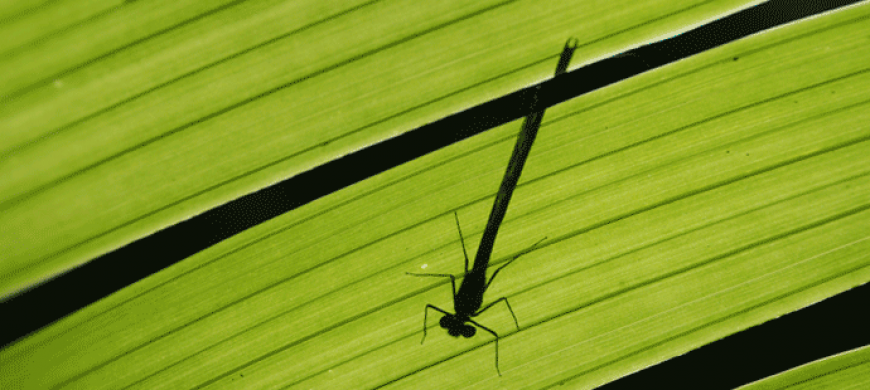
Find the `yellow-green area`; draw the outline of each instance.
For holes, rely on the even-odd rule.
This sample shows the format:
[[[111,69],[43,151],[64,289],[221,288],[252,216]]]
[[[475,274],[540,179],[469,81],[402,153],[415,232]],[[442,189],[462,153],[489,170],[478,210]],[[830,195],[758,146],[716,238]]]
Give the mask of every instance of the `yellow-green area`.
[[[570,35],[580,39],[572,68],[671,35],[759,2],[755,0],[676,0],[667,2],[562,0],[508,0],[460,1],[364,0],[132,1],[56,0],[23,7],[6,7],[4,13],[18,15],[0,26],[0,36],[21,35],[26,26],[52,26],[40,31],[30,31],[0,58],[0,299],[179,221],[372,144],[550,77],[562,46]]]
[[[3,40],[0,40],[0,52],[2,57],[12,56],[59,35],[75,30],[77,26],[95,23],[100,23],[100,19],[122,5],[124,1],[112,0],[80,0],[76,1],[48,0],[27,1],[5,0],[0,5],[0,28],[3,32]],[[3,75],[3,90],[27,83],[29,80],[18,80],[10,75]]]
[[[854,390],[870,388],[870,347],[864,347],[816,361],[764,379],[739,388],[741,390],[807,390],[811,389]]]
[[[430,318],[428,339],[421,345],[424,306],[429,303],[451,310],[449,282],[405,276],[405,272],[461,273],[463,260],[452,212],[457,210],[469,253],[474,253],[521,123],[516,121],[437,151],[325,197],[248,230],[126,288],[0,351],[0,388],[165,389],[363,389],[448,389],[591,388],[870,281],[870,50],[870,5],[864,3],[743,39],[549,108],[494,248],[494,266],[546,236],[546,240],[505,269],[487,292],[486,301],[508,296],[522,329],[517,332],[507,311],[496,306],[477,320],[500,333],[500,377],[495,373],[493,339],[483,331],[471,339],[452,339]]]

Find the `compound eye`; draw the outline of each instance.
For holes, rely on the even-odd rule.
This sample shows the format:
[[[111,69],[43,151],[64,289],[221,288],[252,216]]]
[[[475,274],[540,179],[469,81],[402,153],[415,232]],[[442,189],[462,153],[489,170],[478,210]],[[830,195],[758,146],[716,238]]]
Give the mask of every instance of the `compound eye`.
[[[445,316],[440,319],[439,323],[441,327],[446,329],[450,327],[450,319],[446,316]]]
[[[469,325],[465,325],[462,330],[462,334],[465,338],[469,338],[475,335],[476,331],[474,327]]]

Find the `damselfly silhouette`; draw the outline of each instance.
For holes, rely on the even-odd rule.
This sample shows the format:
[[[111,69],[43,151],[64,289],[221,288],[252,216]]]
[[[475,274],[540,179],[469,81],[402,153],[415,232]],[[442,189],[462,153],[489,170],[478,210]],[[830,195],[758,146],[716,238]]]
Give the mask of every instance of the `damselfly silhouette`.
[[[487,282],[486,273],[498,230],[507,210],[508,205],[540,125],[544,110],[538,108],[538,96],[539,84],[533,92],[531,107],[533,112],[526,117],[497,195],[479,246],[472,269],[469,271],[469,262],[457,214],[454,210],[455,218],[465,261],[464,278],[457,292],[454,274],[430,274],[406,273],[413,276],[450,278],[454,303],[454,314],[430,304],[424,310],[424,323],[422,344],[426,339],[428,310],[432,309],[445,314],[438,323],[452,336],[470,338],[476,334],[475,326],[486,331],[495,337],[495,362],[497,373],[501,376],[498,361],[498,334],[491,329],[471,319],[479,315],[500,302],[504,302],[512,316],[519,331],[518,321],[507,298],[502,297],[481,308],[485,292],[499,272],[523,254],[529,252],[547,237],[545,237],[495,270]],[[571,57],[577,46],[577,39],[569,39],[566,43],[559,60],[555,74],[557,76],[565,72]]]

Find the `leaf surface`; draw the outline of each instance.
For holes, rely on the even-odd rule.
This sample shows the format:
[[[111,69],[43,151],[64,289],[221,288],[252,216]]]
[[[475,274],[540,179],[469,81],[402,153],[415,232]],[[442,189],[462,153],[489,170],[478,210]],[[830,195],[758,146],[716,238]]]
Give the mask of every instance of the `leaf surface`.
[[[504,270],[487,293],[487,301],[507,296],[523,329],[517,332],[507,311],[495,308],[477,319],[500,333],[501,378],[495,374],[492,338],[482,334],[470,339],[451,339],[430,319],[430,335],[421,347],[423,308],[428,303],[452,309],[448,283],[405,276],[405,272],[418,271],[461,274],[462,259],[452,214],[457,209],[469,253],[474,252],[520,124],[510,123],[427,155],[308,204],[214,246],[71,315],[0,352],[0,388],[273,388],[549,388],[559,385],[589,389],[867,282],[870,274],[870,53],[865,49],[870,31],[870,6],[865,3],[743,39],[549,108],[494,249],[494,267],[544,237],[548,239]]]

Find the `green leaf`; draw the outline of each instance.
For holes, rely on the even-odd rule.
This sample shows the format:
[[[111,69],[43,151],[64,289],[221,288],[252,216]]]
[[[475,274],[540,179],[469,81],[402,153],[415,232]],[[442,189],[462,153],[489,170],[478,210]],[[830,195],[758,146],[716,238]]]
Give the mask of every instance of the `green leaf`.
[[[546,236],[547,240],[504,270],[487,293],[487,301],[507,296],[523,329],[517,333],[508,312],[495,308],[477,319],[500,333],[500,378],[493,367],[493,340],[485,335],[456,340],[446,336],[431,318],[429,338],[421,345],[423,309],[427,303],[450,309],[449,283],[405,276],[408,270],[460,274],[463,259],[451,212],[457,209],[469,252],[474,252],[519,127],[519,120],[437,151],[304,206],[218,244],[106,298],[0,351],[0,388],[374,388],[543,388],[564,385],[591,388],[870,281],[870,52],[865,49],[870,31],[870,4],[865,3],[741,40],[549,108],[494,249],[494,266]]]
[[[870,386],[870,347],[864,347],[813,362],[741,387],[740,390],[819,389],[863,389]]]
[[[571,35],[581,39],[574,67],[689,28],[760,1],[739,0],[646,2],[628,1],[441,1],[421,6],[418,1],[226,1],[167,2],[158,6],[149,1],[130,2],[107,9],[104,2],[88,2],[95,13],[91,19],[38,39],[0,59],[0,122],[3,126],[0,147],[0,297],[4,297],[156,231],[231,200],[380,141],[549,77],[564,42]],[[73,8],[75,1],[56,1],[27,15],[28,24],[39,25],[55,20],[55,11]],[[0,25],[0,36],[17,31],[13,25]]]

